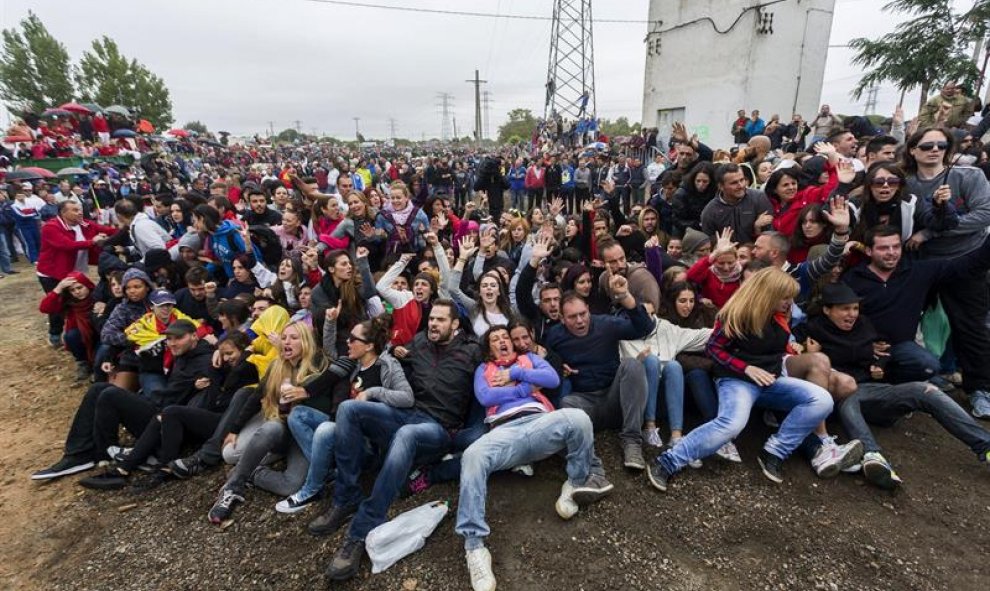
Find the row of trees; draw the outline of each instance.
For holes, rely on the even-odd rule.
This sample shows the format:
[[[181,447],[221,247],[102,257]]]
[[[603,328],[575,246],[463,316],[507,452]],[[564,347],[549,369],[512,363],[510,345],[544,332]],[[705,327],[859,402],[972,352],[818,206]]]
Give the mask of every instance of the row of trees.
[[[78,64],[73,65],[65,46],[51,35],[39,18],[31,11],[18,28],[2,30],[3,52],[0,56],[0,97],[11,112],[41,113],[47,108],[71,101],[92,102],[105,106],[122,105],[130,109],[159,128],[168,128],[173,122],[172,105],[168,89],[163,80],[135,59],[124,56],[114,41],[106,36],[93,41],[90,49],[84,52]]]

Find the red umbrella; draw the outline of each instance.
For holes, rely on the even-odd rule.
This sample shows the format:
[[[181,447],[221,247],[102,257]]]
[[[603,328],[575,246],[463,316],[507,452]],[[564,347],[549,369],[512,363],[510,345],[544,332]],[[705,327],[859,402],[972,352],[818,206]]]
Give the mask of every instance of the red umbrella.
[[[166,132],[173,136],[185,138],[189,137],[189,132],[183,129],[173,129]]]
[[[3,143],[12,143],[31,142],[34,140],[28,136],[8,136],[3,139]]]
[[[40,167],[23,167],[16,170],[23,172],[28,172],[36,175],[42,178],[53,178],[56,176],[54,172]]]
[[[137,123],[136,130],[141,133],[154,133],[155,130],[153,125],[149,121],[142,119]]]
[[[59,109],[79,114],[92,114],[92,110],[80,104],[73,102],[69,102],[57,107]]]

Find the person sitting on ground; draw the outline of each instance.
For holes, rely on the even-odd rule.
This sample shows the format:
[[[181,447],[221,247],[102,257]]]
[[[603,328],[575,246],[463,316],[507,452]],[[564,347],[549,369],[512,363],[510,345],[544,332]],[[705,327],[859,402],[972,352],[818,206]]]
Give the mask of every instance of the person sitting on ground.
[[[666,491],[672,477],[692,461],[705,458],[736,437],[746,427],[752,407],[757,404],[788,411],[787,418],[781,423],[779,431],[768,438],[757,459],[764,475],[776,484],[783,482],[782,463],[833,410],[833,400],[827,390],[805,381],[783,376],[782,362],[791,335],[787,324],[787,315],[799,290],[798,283],[780,269],[768,268],[757,272],[743,284],[721,311],[708,344],[709,354],[716,360],[715,373],[719,396],[719,412],[715,419],[693,430],[676,446],[659,455],[647,471],[650,483],[659,490]]]
[[[709,256],[700,258],[687,272],[687,279],[699,286],[702,297],[708,300],[717,308],[724,306],[739,287],[742,279],[742,266],[739,262],[736,251],[736,243],[732,242],[732,228],[728,227],[721,233],[716,233],[716,244]]]
[[[654,324],[646,310],[629,292],[629,284],[625,276],[617,274],[606,274],[614,303],[623,308],[625,313],[617,316],[591,315],[588,306],[581,297],[569,292],[561,302],[562,323],[551,328],[546,334],[544,344],[558,354],[564,361],[565,377],[569,377],[574,390],[562,402],[563,408],[578,408],[588,413],[597,429],[621,427],[620,438],[622,442],[624,467],[641,470],[646,467],[642,452],[642,438],[641,429],[647,400],[646,375],[642,364],[636,359],[619,359],[619,341],[645,338],[653,329]],[[602,469],[599,463],[594,472],[601,474]]]
[[[258,380],[258,368],[249,358],[247,350],[251,343],[243,333],[233,332],[220,341],[214,356],[219,356],[222,365],[219,369],[196,379],[194,386],[197,392],[187,403],[167,406],[148,425],[130,450],[121,450],[111,456],[115,463],[101,474],[82,479],[79,485],[96,490],[116,490],[125,487],[137,470],[152,468],[151,475],[134,483],[135,489],[143,492],[158,487],[173,477],[166,466],[178,456],[182,445],[197,440],[202,441],[212,433],[235,392],[241,388],[256,384]],[[183,321],[173,332],[181,332],[188,321]]]
[[[336,414],[335,453],[337,468],[333,505],[325,519],[324,534],[334,533],[354,514],[354,519],[327,570],[328,577],[334,581],[350,579],[356,575],[364,555],[364,540],[370,531],[387,520],[387,512],[414,465],[437,462],[448,452],[459,429],[463,427],[471,400],[473,373],[481,361],[479,346],[460,329],[456,306],[451,300],[437,300],[432,307],[427,331],[416,336],[406,358],[407,374],[415,397],[414,408],[402,409],[370,401],[348,400],[341,404]],[[384,453],[384,459],[370,496],[364,497],[358,480],[366,460],[364,451],[366,436]]]
[[[592,422],[585,412],[573,408],[556,410],[541,392],[541,388],[553,388],[559,386],[560,378],[556,371],[537,354],[516,352],[506,326],[494,326],[481,338],[486,350],[486,362],[477,368],[474,379],[475,396],[487,410],[486,422],[490,431],[467,448],[462,457],[459,502],[455,532],[464,538],[467,563],[473,591],[494,591],[496,583],[491,567],[491,556],[484,543],[491,531],[485,520],[485,504],[488,478],[491,473],[542,460],[566,449],[567,476],[555,505],[556,512],[562,519],[569,520],[583,507],[600,500],[614,488],[604,475],[591,472],[594,453],[594,439]]]
[[[391,319],[387,314],[356,324],[349,333],[347,359],[354,363],[345,381],[348,399],[374,401],[398,408],[407,408],[413,404],[413,392],[397,359],[386,352],[391,332]],[[326,484],[334,478],[334,438],[335,424],[331,415],[309,406],[296,405],[287,418],[289,430],[309,462],[309,468],[305,481],[300,489],[276,504],[275,509],[281,513],[296,513],[322,497]],[[339,308],[329,310],[325,327],[325,340],[331,343],[337,338],[330,333],[336,330],[336,322],[330,317],[339,313]],[[317,535],[321,533],[323,522],[318,518],[309,525],[309,531]],[[334,349],[323,349],[329,358],[335,357]]]
[[[137,394],[105,382],[99,382],[90,387],[77,409],[66,439],[62,458],[50,467],[36,472],[30,477],[34,480],[50,480],[92,469],[97,462],[109,460],[108,447],[118,444],[118,432],[121,425],[134,436],[139,436],[161,409],[173,404],[184,404],[196,393],[195,380],[209,374],[214,348],[197,336],[197,327],[190,321],[177,321],[166,330],[166,342],[174,361],[165,386],[158,390]]]
[[[827,285],[823,288],[822,313],[808,320],[807,335],[831,361],[834,370],[850,375],[859,384],[856,393],[841,403],[839,417],[850,436],[862,441],[865,451],[862,462],[863,473],[868,481],[881,488],[889,490],[897,488],[902,482],[884,455],[867,423],[889,427],[903,416],[915,411],[927,412],[950,433],[969,447],[985,465],[990,466],[990,433],[951,398],[932,384],[925,382],[908,382],[897,385],[884,383],[885,355],[876,347],[878,335],[867,317],[860,314],[860,298],[849,286],[840,283]]]
[[[253,395],[248,398],[225,438],[225,449],[236,445],[241,437],[248,438],[247,443],[242,446],[235,466],[221,489],[219,497],[208,513],[208,520],[216,526],[232,518],[234,507],[246,501],[244,495],[249,482],[262,489],[284,497],[299,489],[308,469],[308,463],[290,434],[285,421],[295,405],[310,406],[329,415],[331,411],[334,384],[349,372],[349,368],[331,367],[316,345],[312,330],[301,322],[286,325],[279,335],[278,346],[279,356],[269,365]],[[270,474],[257,470],[272,452],[286,455],[286,468],[282,474]],[[255,415],[260,414],[262,421],[250,434],[245,428]]]

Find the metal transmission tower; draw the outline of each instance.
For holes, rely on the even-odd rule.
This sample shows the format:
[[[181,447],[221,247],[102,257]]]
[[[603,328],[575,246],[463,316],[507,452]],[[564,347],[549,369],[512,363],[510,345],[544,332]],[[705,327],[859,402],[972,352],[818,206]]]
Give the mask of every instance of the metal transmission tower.
[[[451,118],[452,112],[451,103],[453,99],[453,95],[445,92],[437,95],[440,102],[437,106],[440,111],[441,121],[441,141],[446,142],[451,140]]]
[[[591,0],[555,0],[553,13],[544,116],[548,119],[552,114],[576,120],[586,116],[594,116],[596,110],[594,72],[593,40]]]
[[[868,87],[866,97],[864,114],[867,115],[875,114],[876,110],[879,87],[875,85]]]
[[[482,139],[491,139],[490,126],[490,113],[492,98],[492,93],[486,90],[482,93],[483,115],[483,135]]]

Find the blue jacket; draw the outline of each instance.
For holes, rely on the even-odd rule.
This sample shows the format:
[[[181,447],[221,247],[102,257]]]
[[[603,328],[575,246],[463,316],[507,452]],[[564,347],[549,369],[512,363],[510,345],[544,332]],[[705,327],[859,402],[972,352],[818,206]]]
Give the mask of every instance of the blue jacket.
[[[526,166],[520,166],[518,167],[512,166],[508,172],[507,177],[510,190],[515,191],[523,191],[525,188],[524,184],[526,173]]]
[[[575,170],[573,166],[569,165],[564,165],[562,168],[562,172],[561,176],[562,180],[562,188],[568,190],[575,188]]]
[[[611,386],[620,363],[619,348],[619,341],[643,339],[655,329],[655,323],[641,304],[623,314],[615,316],[599,315],[591,315],[590,326],[587,336],[579,337],[569,333],[562,323],[548,329],[545,335],[544,344],[547,348],[554,350],[566,364],[578,372],[570,376],[574,392],[593,392],[606,390]]]
[[[236,255],[247,251],[246,246],[238,231],[239,227],[230,220],[223,220],[211,236],[211,248],[214,254],[220,262],[228,278],[233,278],[232,262]],[[257,260],[262,260],[260,251],[256,245],[252,244],[252,249]]]
[[[744,128],[749,137],[752,137],[756,135],[760,135],[764,132],[766,125],[765,121],[759,118],[755,121],[749,119],[746,124]]]

